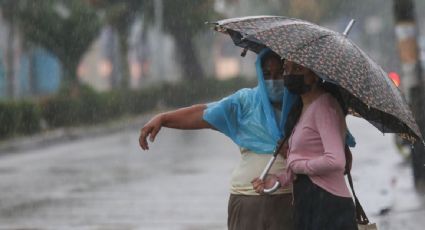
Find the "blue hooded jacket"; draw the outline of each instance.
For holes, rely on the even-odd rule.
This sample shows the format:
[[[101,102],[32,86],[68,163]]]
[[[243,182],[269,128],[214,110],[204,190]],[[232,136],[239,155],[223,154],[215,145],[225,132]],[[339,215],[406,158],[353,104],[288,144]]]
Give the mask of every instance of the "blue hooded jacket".
[[[263,75],[263,71],[261,65],[261,61],[265,54],[271,51],[266,48],[258,54],[256,62],[256,70],[258,81],[257,87],[250,89],[246,88],[242,89],[231,95],[219,101],[208,104],[207,108],[204,112],[203,119],[212,125],[216,129],[232,139],[239,146],[260,154],[264,153],[271,154],[274,150],[278,141],[284,137],[284,128],[287,116],[295,100],[299,100],[297,96],[290,93],[285,88],[282,104],[282,111],[280,119],[276,119],[272,106],[268,98]]]

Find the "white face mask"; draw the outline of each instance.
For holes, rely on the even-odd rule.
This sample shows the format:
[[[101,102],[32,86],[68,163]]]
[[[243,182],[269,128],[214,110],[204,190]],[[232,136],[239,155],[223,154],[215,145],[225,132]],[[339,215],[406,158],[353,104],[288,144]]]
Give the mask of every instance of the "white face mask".
[[[283,100],[284,88],[284,81],[282,80],[264,80],[267,92],[268,97],[271,102],[279,102]]]

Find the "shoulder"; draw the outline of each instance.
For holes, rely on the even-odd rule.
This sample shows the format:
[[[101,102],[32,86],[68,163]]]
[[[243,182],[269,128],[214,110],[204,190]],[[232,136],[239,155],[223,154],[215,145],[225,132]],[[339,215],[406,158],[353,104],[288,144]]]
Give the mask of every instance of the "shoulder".
[[[252,100],[254,93],[254,89],[245,88],[238,90],[232,94],[229,95],[223,98],[218,101],[212,102],[206,105],[210,109],[219,107],[224,109],[226,110],[230,109],[233,110],[244,107],[247,103],[248,105]]]
[[[323,105],[334,106],[339,106],[339,104],[336,98],[329,93],[325,93],[320,96],[319,97],[317,100],[318,103]]]
[[[246,88],[242,88],[244,89],[240,89],[235,92],[234,93],[227,96],[226,96],[218,101],[216,102],[225,102],[232,101],[234,102],[239,101],[244,99],[249,98],[252,93],[252,89]]]
[[[256,88],[243,88],[238,90],[233,94],[231,94],[239,97],[241,97],[250,96],[254,94]]]
[[[318,97],[314,103],[316,104],[315,107],[323,109],[324,108],[332,108],[336,110],[341,110],[341,107],[336,98],[329,93],[325,93]]]
[[[319,118],[328,117],[334,117],[332,118],[339,117],[343,117],[343,114],[342,109],[336,98],[334,97],[329,93],[325,93],[315,100],[317,100],[314,105],[315,109],[314,116]]]
[[[232,97],[231,98],[238,101],[239,103],[244,104],[249,103],[247,102],[252,101],[255,97],[256,99],[256,92],[257,92],[256,88],[244,88],[237,91],[233,94],[228,97]]]

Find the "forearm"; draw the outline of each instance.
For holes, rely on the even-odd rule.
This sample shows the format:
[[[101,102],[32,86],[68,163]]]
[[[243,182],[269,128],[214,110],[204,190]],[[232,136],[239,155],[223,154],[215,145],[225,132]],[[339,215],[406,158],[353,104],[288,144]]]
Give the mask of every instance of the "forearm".
[[[344,159],[339,159],[339,157],[336,158],[328,154],[324,154],[326,155],[317,158],[308,160],[300,159],[292,161],[289,166],[294,173],[310,175],[320,175],[328,173],[334,171],[339,171],[344,169],[345,165]]]
[[[193,129],[212,128],[210,124],[203,120],[203,113],[206,108],[206,104],[199,104],[195,105],[160,114],[162,123],[162,126],[170,128],[181,129]]]

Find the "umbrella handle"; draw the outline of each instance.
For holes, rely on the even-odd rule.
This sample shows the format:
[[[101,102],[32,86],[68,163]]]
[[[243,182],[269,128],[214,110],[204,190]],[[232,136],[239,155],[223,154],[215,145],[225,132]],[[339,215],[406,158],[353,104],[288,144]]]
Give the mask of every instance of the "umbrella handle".
[[[265,189],[262,191],[266,194],[270,194],[274,192],[280,188],[280,182],[278,181],[276,181],[274,185],[270,188],[269,189]]]
[[[269,161],[265,168],[261,174],[259,178],[262,180],[264,180],[275,160],[277,156],[277,154],[273,154],[273,155]],[[275,192],[280,186],[280,182],[276,181],[274,185],[271,188],[265,189],[262,191],[266,194],[269,194]]]

